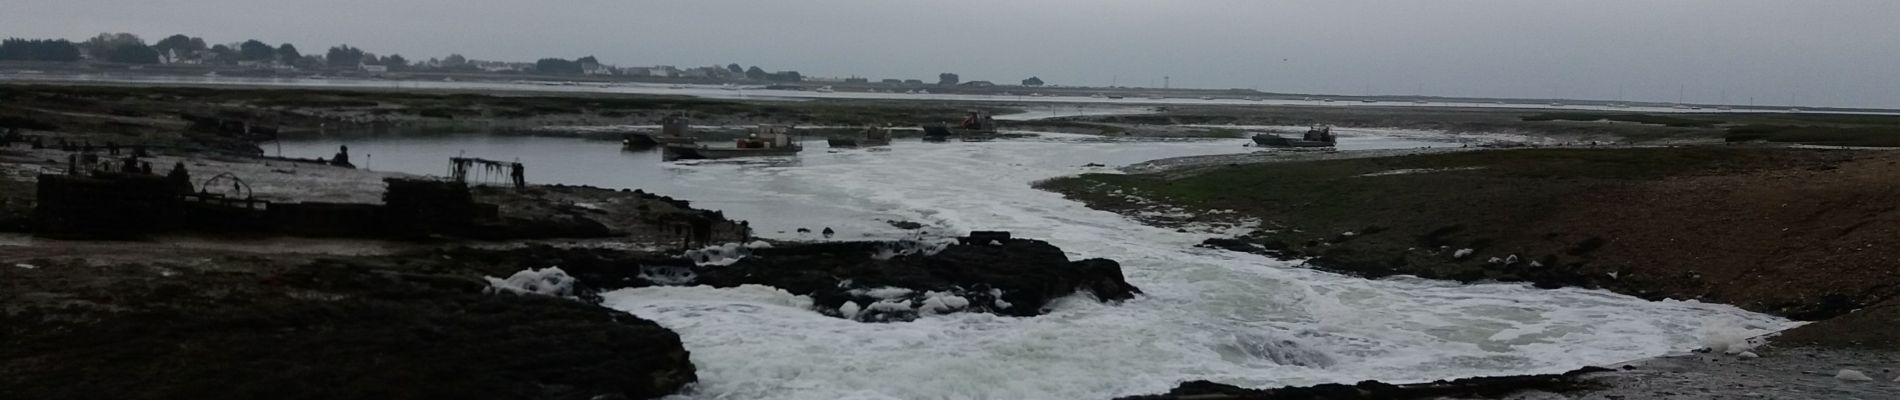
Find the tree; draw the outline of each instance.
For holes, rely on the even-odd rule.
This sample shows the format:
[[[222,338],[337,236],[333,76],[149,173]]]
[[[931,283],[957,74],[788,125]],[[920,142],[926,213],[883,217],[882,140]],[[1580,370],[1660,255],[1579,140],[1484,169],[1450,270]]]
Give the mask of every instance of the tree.
[[[364,52],[360,49],[344,44],[329,49],[325,56],[325,63],[332,67],[339,67],[354,68],[363,64]]]
[[[287,64],[294,64],[302,58],[302,55],[295,46],[289,43],[283,43],[275,51],[276,59]]]
[[[797,82],[802,81],[802,75],[796,71],[781,71],[770,75],[769,79],[774,81],[791,82]]]
[[[274,59],[276,55],[275,49],[267,44],[254,39],[245,41],[238,46],[241,60],[252,61],[266,61]]]
[[[398,54],[393,54],[382,58],[382,64],[387,66],[393,70],[406,68],[408,65],[408,61],[402,56]]]
[[[960,80],[959,75],[952,73],[940,73],[938,85],[951,86],[958,84]]]
[[[743,74],[747,72],[743,67],[735,63],[733,63],[726,66],[726,69],[735,75]]]
[[[114,49],[112,53],[108,55],[107,60],[115,63],[138,64],[155,64],[159,62],[159,53],[150,47],[141,43],[139,44],[123,44]]]
[[[557,58],[544,58],[537,61],[536,66],[536,72],[546,74],[565,74],[578,75],[583,73],[582,67],[578,62]]]
[[[86,53],[96,59],[108,59],[120,46],[134,44],[145,47],[145,42],[137,36],[129,33],[102,33],[82,43]]]
[[[752,66],[745,71],[745,78],[751,80],[765,80],[769,78],[769,74],[759,67],[757,66]]]
[[[11,38],[0,42],[0,60],[15,61],[37,61],[70,62],[81,60],[81,50],[78,45],[64,39],[54,40],[32,40],[16,38]]]
[[[1033,87],[1040,86],[1044,85],[1044,81],[1038,77],[1032,76],[1032,77],[1025,79],[1021,81],[1022,86],[1028,86]]]
[[[582,64],[599,64],[599,62],[595,56],[589,55],[575,60],[575,62]]]
[[[230,63],[239,57],[238,51],[226,45],[220,44],[211,47],[208,51],[212,58],[222,62]]]
[[[441,61],[441,65],[448,67],[453,67],[467,64],[467,59],[463,56],[459,54],[451,54]]]
[[[197,54],[206,51],[205,44],[202,39],[191,38],[181,34],[175,34],[159,41],[151,47],[162,54],[169,52],[176,56],[183,58],[195,58]]]

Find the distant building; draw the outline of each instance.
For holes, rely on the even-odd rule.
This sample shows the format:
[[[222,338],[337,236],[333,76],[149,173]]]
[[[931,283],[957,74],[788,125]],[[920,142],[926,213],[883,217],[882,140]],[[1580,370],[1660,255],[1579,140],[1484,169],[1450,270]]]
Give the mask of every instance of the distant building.
[[[854,77],[845,78],[843,82],[850,83],[867,83],[870,81],[866,78],[860,77]]]
[[[679,76],[683,78],[704,79],[724,77],[729,71],[723,67],[717,66],[705,66],[703,67],[696,67],[681,71]]]
[[[900,79],[882,79],[879,83],[895,85],[903,84],[905,82]]]
[[[1037,77],[1033,76],[1032,77],[1022,80],[1021,83],[1022,86],[1035,87],[1039,87],[1044,85],[1044,81]]]
[[[580,62],[583,75],[612,75],[612,66],[604,65],[597,62]]]
[[[668,77],[668,78],[680,76],[680,70],[673,66],[655,66],[647,69],[647,76],[656,77]]]

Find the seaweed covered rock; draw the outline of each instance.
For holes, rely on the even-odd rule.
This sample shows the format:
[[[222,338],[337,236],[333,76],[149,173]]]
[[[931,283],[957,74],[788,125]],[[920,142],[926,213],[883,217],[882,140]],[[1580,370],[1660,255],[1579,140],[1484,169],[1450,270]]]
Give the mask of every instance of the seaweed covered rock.
[[[401,256],[403,268],[431,271],[479,271],[489,276],[501,277],[522,270],[557,267],[577,279],[576,297],[594,299],[600,291],[632,287],[690,285],[725,287],[764,285],[811,297],[818,312],[854,320],[875,322],[911,320],[921,315],[963,312],[981,312],[1012,316],[1039,316],[1053,299],[1085,292],[1104,302],[1130,299],[1141,290],[1125,281],[1119,263],[1105,259],[1070,260],[1060,248],[1043,241],[1008,238],[1006,232],[960,238],[916,240],[771,244],[763,242],[711,246],[679,254],[646,253],[599,249],[534,246],[511,249],[454,249],[423,257]]]
[[[244,398],[359,399],[515,398],[528,399],[654,398],[672,394],[697,379],[688,354],[675,332],[632,315],[567,298],[534,295],[486,294],[487,284],[464,276],[319,263],[287,268],[275,262],[223,258],[224,269],[198,270],[191,266],[130,264],[95,266],[80,264],[0,269],[0,299],[9,309],[0,318],[0,387],[20,398]]]
[[[1102,259],[1070,261],[1061,249],[1043,241],[1015,239],[964,240],[963,241],[833,242],[753,249],[751,254],[728,265],[696,268],[697,283],[723,287],[756,284],[778,287],[792,293],[811,296],[820,312],[861,321],[895,321],[912,319],[919,315],[958,312],[984,312],[1014,316],[1038,316],[1054,299],[1084,291],[1103,301],[1128,300],[1141,291],[1124,280],[1118,262]]]
[[[1587,374],[1611,371],[1600,367],[1586,367],[1561,374],[1525,375],[1467,378],[1410,384],[1393,384],[1370,380],[1352,384],[1325,384],[1303,387],[1289,387],[1269,389],[1250,389],[1206,381],[1184,382],[1166,394],[1124,397],[1120,400],[1243,400],[1348,400],[1466,398],[1496,398],[1525,391],[1568,392],[1592,388],[1597,385],[1582,378]]]

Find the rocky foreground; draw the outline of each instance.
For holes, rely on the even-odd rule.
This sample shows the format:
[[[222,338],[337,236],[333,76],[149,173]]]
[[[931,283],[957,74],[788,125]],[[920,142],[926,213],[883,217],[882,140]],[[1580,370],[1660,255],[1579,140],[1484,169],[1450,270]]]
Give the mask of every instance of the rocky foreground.
[[[1109,260],[1069,261],[1061,250],[1046,243],[991,233],[959,240],[719,246],[680,254],[534,246],[503,250],[451,249],[355,257],[159,251],[136,261],[0,249],[0,384],[10,394],[30,398],[520,398],[545,399],[654,398],[679,392],[696,380],[690,355],[674,332],[645,319],[598,305],[598,291],[653,285],[769,285],[814,298],[815,312],[869,323],[908,320],[927,314],[981,312],[1024,317],[1037,315],[1055,298],[1084,292],[1108,301],[1130,298],[1140,291],[1122,280],[1119,266]]]

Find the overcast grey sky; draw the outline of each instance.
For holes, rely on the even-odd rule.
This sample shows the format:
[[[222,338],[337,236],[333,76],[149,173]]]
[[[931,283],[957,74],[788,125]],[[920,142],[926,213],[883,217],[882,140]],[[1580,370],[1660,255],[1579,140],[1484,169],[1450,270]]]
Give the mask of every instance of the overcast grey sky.
[[[1790,1],[1716,0],[1476,1],[1125,1],[1113,0],[985,1],[823,0],[817,1],[393,0],[0,0],[0,36],[85,38],[104,31],[136,33],[151,41],[180,32],[218,43],[254,38],[273,43],[292,42],[308,54],[342,42],[374,52],[423,59],[458,52],[473,58],[529,61],[546,56],[572,58],[591,54],[616,65],[758,65],[769,70],[797,70],[809,76],[858,76],[934,79],[937,72],[959,72],[965,79],[1013,82],[1035,74],[1054,84],[1157,85],[1165,74],[1178,87],[1240,87],[1281,92],[1411,94],[1421,90],[1428,95],[1616,99],[1620,86],[1629,100],[1673,101],[1681,85],[1689,102],[1717,102],[1725,89],[1730,103],[1786,104],[1792,99],[1804,106],[1900,106],[1900,0]]]

